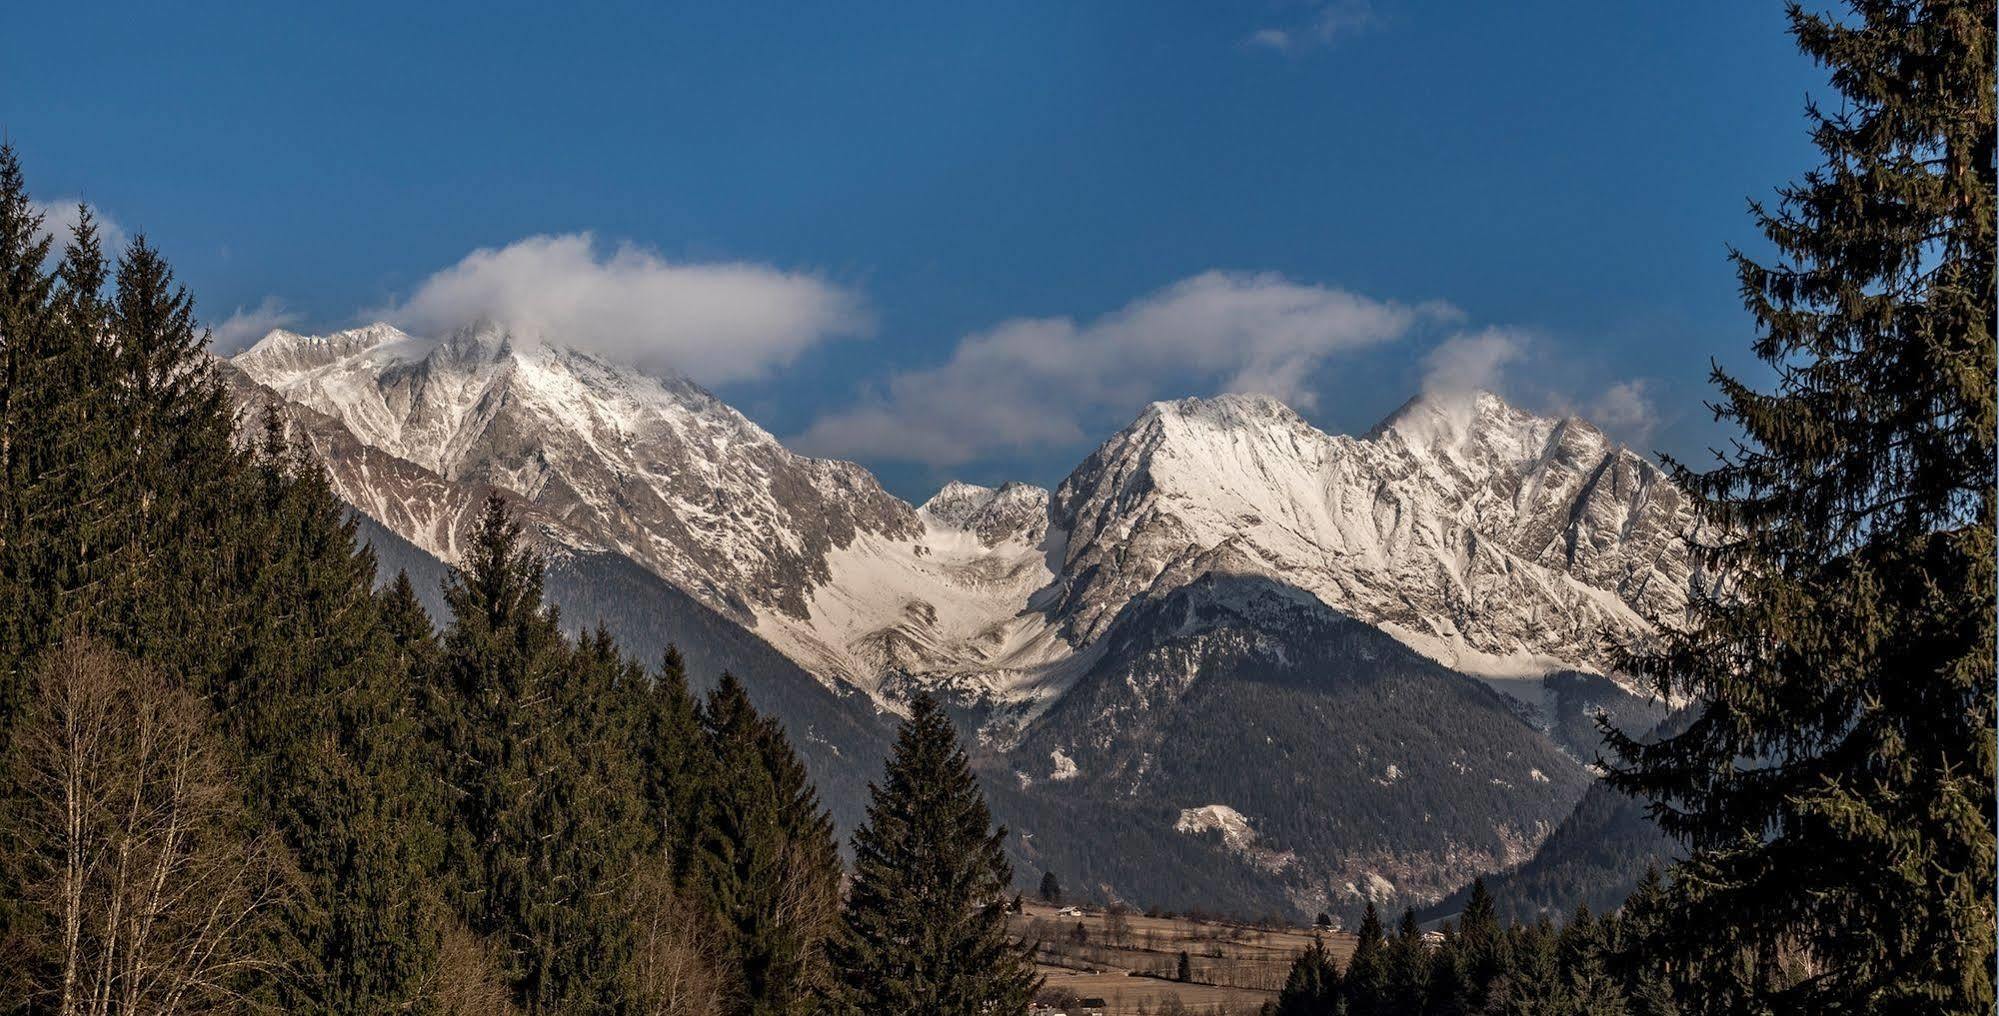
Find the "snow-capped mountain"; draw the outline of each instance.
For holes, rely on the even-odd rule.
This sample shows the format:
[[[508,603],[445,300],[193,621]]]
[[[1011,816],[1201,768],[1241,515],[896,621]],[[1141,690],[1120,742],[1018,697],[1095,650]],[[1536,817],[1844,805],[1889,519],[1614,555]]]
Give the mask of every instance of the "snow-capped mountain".
[[[1265,575],[1310,593],[1342,613],[1376,625],[1441,663],[1519,689],[1556,668],[1606,670],[1617,636],[1643,636],[1654,617],[1669,617],[1683,606],[1691,574],[1677,538],[1689,521],[1687,504],[1661,471],[1582,420],[1538,418],[1483,392],[1413,400],[1363,438],[1324,434],[1275,399],[1247,394],[1156,403],[1073,472],[1054,495],[1052,524],[1068,536],[1056,609],[1071,640],[1097,638],[1133,597],[1156,596],[1208,573]]]
[[[419,466],[450,482],[486,483],[516,493],[562,526],[568,536],[627,555],[715,608],[748,623],[759,610],[802,617],[805,592],[828,581],[827,554],[865,534],[902,538],[917,532],[917,514],[856,465],[796,456],[743,416],[684,378],[656,379],[550,343],[520,342],[492,324],[466,328],[441,341],[413,338],[385,324],[318,337],[275,331],[231,361],[249,378],[291,402],[337,419],[361,445]],[[448,560],[455,559],[453,534],[422,532],[401,535]]]
[[[1581,420],[1531,416],[1489,394],[1415,399],[1365,437],[1325,434],[1270,397],[1239,395],[1156,403],[1084,461],[1053,493],[1019,483],[993,490],[955,482],[915,509],[889,494],[858,465],[802,457],[686,378],[653,378],[547,342],[521,342],[490,324],[427,341],[379,324],[316,338],[277,330],[231,362],[289,402],[337,420],[359,446],[448,482],[490,484],[532,503],[564,543],[621,553],[757,632],[821,677],[893,701],[915,686],[940,686],[989,703],[1047,701],[1133,598],[1156,597],[1210,572],[1275,577],[1461,671],[1496,679],[1531,678],[1559,668],[1606,669],[1609,637],[1647,631],[1647,617],[1673,614],[1691,578],[1676,541],[1688,511],[1661,471]],[[341,492],[420,547],[452,560],[463,512],[420,511],[401,503],[372,467]]]
[[[433,340],[377,325],[319,337],[277,331],[227,363],[242,404],[275,403],[321,457],[340,496],[418,550],[453,563],[488,491],[509,495],[554,563],[574,624],[609,617],[640,642],[668,639],[655,614],[684,614],[673,638],[723,639],[733,667],[772,647],[791,665],[784,717],[817,758],[821,784],[856,783],[843,751],[872,754],[874,709],[896,710],[917,690],[935,690],[981,730],[979,758],[1021,864],[1089,874],[1102,889],[1192,905],[1327,907],[1366,899],[1424,901],[1528,854],[1580,794],[1588,775],[1556,736],[1542,675],[1559,670],[1608,671],[1613,640],[1641,636],[1682,607],[1692,575],[1677,542],[1689,509],[1661,471],[1582,420],[1529,415],[1488,394],[1416,398],[1365,436],[1327,435],[1270,397],[1238,395],[1155,403],[1091,454],[1056,489],[950,483],[919,507],[892,496],[861,466],[800,456],[691,380],[655,377],[486,324]],[[1058,833],[1077,822],[1115,825],[1122,840],[1102,850]],[[1230,817],[1219,834],[1182,814]],[[852,736],[815,743],[836,725]]]

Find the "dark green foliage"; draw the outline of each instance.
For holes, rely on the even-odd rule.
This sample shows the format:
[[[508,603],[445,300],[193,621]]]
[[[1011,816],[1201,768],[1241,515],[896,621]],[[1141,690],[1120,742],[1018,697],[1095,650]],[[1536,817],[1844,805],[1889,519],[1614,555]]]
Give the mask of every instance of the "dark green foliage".
[[[1039,895],[1045,902],[1060,904],[1062,894],[1060,882],[1056,875],[1052,870],[1043,873],[1039,888]]]
[[[637,726],[635,763],[646,810],[652,823],[649,834],[657,849],[669,858],[672,871],[683,880],[693,861],[700,801],[707,787],[699,709],[688,687],[684,661],[676,647],[670,645],[663,654],[660,669],[651,681],[628,682],[630,696],[623,706]]]
[[[1385,951],[1385,979],[1383,1012],[1391,1013],[1413,1013],[1423,1011],[1431,978],[1429,953],[1425,944],[1413,910],[1405,910],[1396,934],[1389,942]]]
[[[288,449],[279,428],[242,447],[188,298],[157,249],[137,238],[110,270],[88,214],[82,214],[53,279],[35,276],[45,247],[20,242],[26,222],[18,168],[11,152],[0,152],[1,369],[0,462],[0,659],[6,664],[3,697],[13,694],[23,666],[59,636],[85,636],[141,662],[214,705],[212,724],[229,750],[232,781],[245,796],[244,820],[277,832],[305,893],[273,926],[267,952],[287,973],[266,1001],[296,1012],[362,1011],[405,1006],[433,971],[432,899],[423,886],[434,846],[416,776],[428,767],[406,709],[407,677],[369,593],[373,570],[316,467]]]
[[[1616,786],[1653,801],[1653,816],[1689,850],[1668,892],[1667,918],[1650,948],[1693,969],[1710,1008],[1798,1013],[1990,1012],[1994,1006],[1994,621],[1995,251],[1994,4],[1989,0],[1856,0],[1842,16],[1790,10],[1798,46],[1829,70],[1837,101],[1806,112],[1824,163],[1752,213],[1776,257],[1734,256],[1745,302],[1759,327],[1754,349],[1776,377],[1768,392],[1716,370],[1717,417],[1740,428],[1743,437],[1710,471],[1675,470],[1710,525],[1697,539],[1702,556],[1734,581],[1695,603],[1694,626],[1634,663],[1702,709],[1685,733],[1648,745],[1613,733]]]
[[[1005,891],[1013,876],[977,781],[947,715],[928,695],[915,699],[872,797],[867,821],[854,835],[854,873],[840,934],[831,949],[843,1007],[853,1013],[918,1012],[950,1016],[1023,1014],[1039,983],[1028,946],[1012,938],[1005,919]]]
[[[1542,914],[1561,915],[1582,904],[1600,912],[1614,909],[1633,892],[1646,869],[1666,864],[1675,853],[1674,844],[1650,817],[1644,803],[1601,781],[1591,784],[1573,810],[1542,843],[1527,862],[1512,870],[1487,876],[1483,880],[1503,906],[1498,916],[1511,921],[1528,921]],[[1469,886],[1418,912],[1426,921],[1454,915],[1465,907]],[[1649,732],[1626,730],[1653,738],[1681,731],[1693,715],[1683,709]]]
[[[1342,992],[1348,1016],[1394,1016],[1388,995],[1389,979],[1387,948],[1383,935],[1383,928],[1374,905],[1367,903],[1356,936],[1356,945],[1343,973]]]
[[[241,651],[210,682],[210,695],[221,704],[220,727],[243,754],[243,783],[265,819],[282,832],[314,902],[292,922],[306,976],[291,981],[284,1006],[291,1011],[355,1012],[410,1005],[435,972],[440,907],[429,878],[442,856],[429,771],[436,765],[408,704],[414,695],[411,664],[372,593],[374,559],[355,545],[352,528],[316,463],[290,449],[273,423],[254,457],[233,556],[241,576],[231,583],[262,608],[243,611],[236,622]]]
[[[1470,988],[1462,937],[1455,926],[1448,924],[1443,929],[1443,938],[1431,954],[1429,967],[1430,977],[1426,990],[1426,1005],[1424,1012],[1430,1016],[1467,1016],[1471,1013]]]
[[[749,630],[703,604],[622,555],[577,552],[550,563],[545,591],[549,603],[561,605],[565,625],[573,632],[601,626],[610,631],[627,654],[637,660],[659,660],[670,645],[683,653],[689,688],[698,695],[711,691],[722,672],[733,673],[758,711],[781,722],[790,745],[804,763],[821,798],[840,829],[851,830],[861,822],[865,810],[868,767],[855,761],[883,757],[889,748],[891,727],[860,697],[838,695]]]
[[[529,1012],[568,1011],[600,1002],[613,991],[627,947],[608,890],[660,836],[649,824],[628,718],[612,712],[622,694],[635,698],[645,678],[600,636],[573,646],[564,639],[554,610],[542,606],[542,562],[521,542],[521,530],[501,501],[489,501],[463,571],[446,590],[454,620],[445,633],[430,697],[433,728],[444,755],[451,899],[465,925],[499,945],[506,977]]]
[[[693,863],[696,881],[720,927],[725,953],[738,987],[737,1012],[762,1016],[809,1012],[830,984],[824,944],[838,922],[839,860],[830,822],[777,722],[755,711],[742,684],[726,673],[707,701],[701,720],[712,756],[712,790],[704,809]]]
[[[1341,974],[1319,938],[1315,937],[1312,944],[1294,962],[1272,1010],[1273,1016],[1335,1016],[1342,992]]]

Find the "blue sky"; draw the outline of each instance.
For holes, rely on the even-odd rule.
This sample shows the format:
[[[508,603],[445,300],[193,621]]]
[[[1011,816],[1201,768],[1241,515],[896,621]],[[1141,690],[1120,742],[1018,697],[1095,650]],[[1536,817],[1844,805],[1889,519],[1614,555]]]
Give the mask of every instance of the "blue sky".
[[[509,315],[619,356],[688,370],[782,438],[873,466],[897,492],[919,500],[943,479],[1055,481],[1148,400],[1248,388],[1272,389],[1329,431],[1361,431],[1425,386],[1488,384],[1530,408],[1582,411],[1644,449],[1692,455],[1721,437],[1700,407],[1709,357],[1744,368],[1750,333],[1724,256],[1727,243],[1760,250],[1743,205],[1812,164],[1799,110],[1823,78],[1789,44],[1779,3],[1293,2],[1261,3],[765,4],[503,5],[33,5],[9,15],[14,40],[0,64],[0,119],[41,199],[87,199],[125,231],[145,230],[172,258],[209,320],[232,342],[274,322],[319,331],[382,315],[433,330],[467,314]]]

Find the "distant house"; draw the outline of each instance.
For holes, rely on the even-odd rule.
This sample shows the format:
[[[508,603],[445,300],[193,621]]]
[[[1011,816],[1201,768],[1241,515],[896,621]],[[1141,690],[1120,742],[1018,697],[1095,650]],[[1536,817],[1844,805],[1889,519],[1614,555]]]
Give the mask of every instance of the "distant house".
[[[1066,906],[1057,911],[1057,916],[1078,917],[1084,916],[1084,912],[1081,908],[1074,906]]]

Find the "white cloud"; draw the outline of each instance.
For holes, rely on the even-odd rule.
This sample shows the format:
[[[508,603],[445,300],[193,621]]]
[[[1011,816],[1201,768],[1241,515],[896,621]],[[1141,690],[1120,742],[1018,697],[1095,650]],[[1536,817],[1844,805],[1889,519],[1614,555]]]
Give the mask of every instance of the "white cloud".
[[[114,263],[128,242],[128,235],[120,225],[100,208],[76,198],[53,201],[31,201],[32,212],[42,216],[42,232],[53,237],[50,256],[52,260],[59,258],[79,220],[79,205],[87,205],[96,225],[100,244],[107,258]]]
[[[1267,27],[1256,30],[1243,40],[1245,45],[1290,54],[1316,47],[1329,46],[1338,40],[1374,26],[1379,20],[1369,0],[1314,0],[1306,5],[1308,13],[1301,23],[1288,27]]]
[[[1649,439],[1659,423],[1659,412],[1649,393],[1650,383],[1642,378],[1613,383],[1590,403],[1583,415],[1592,422],[1615,434],[1628,443],[1641,444]]]
[[[254,308],[239,307],[227,318],[210,326],[212,346],[218,354],[229,355],[246,348],[274,329],[294,326],[303,317],[299,313],[288,310],[278,298],[268,296]]]
[[[1064,317],[1014,319],[961,340],[948,361],[938,367],[894,373],[883,390],[867,394],[856,405],[819,417],[794,443],[811,453],[953,465],[998,452],[1021,452],[1078,443],[1104,414],[1130,413],[1154,398],[1183,395],[1189,382],[1220,390],[1265,392],[1307,409],[1315,402],[1309,376],[1338,353],[1399,339],[1419,321],[1452,318],[1458,312],[1442,303],[1414,307],[1371,299],[1333,288],[1295,283],[1276,275],[1212,271],[1189,278],[1086,323]]]
[[[1527,350],[1530,340],[1521,332],[1492,326],[1478,332],[1453,336],[1432,349],[1425,357],[1422,387],[1426,395],[1459,395],[1481,390],[1498,392],[1502,387],[1502,377],[1507,366],[1520,358]]]
[[[1248,46],[1266,48],[1284,52],[1289,51],[1294,44],[1291,33],[1287,30],[1275,28],[1264,28],[1254,32],[1244,40]]]
[[[646,367],[678,370],[709,384],[758,377],[824,339],[866,331],[870,320],[859,296],[817,277],[752,263],[674,263],[628,243],[603,252],[589,233],[531,236],[500,248],[482,248],[424,281],[408,299],[373,313],[415,334],[439,336],[483,319],[499,323],[527,342],[545,339]]]
[[[1444,397],[1445,405],[1456,405],[1456,397],[1482,390],[1493,392],[1519,405],[1543,413],[1577,416],[1607,431],[1620,442],[1643,446],[1660,424],[1660,415],[1651,393],[1652,382],[1645,379],[1604,381],[1600,370],[1557,353],[1546,339],[1525,330],[1494,327],[1449,337],[1424,357],[1422,386],[1425,396]],[[1514,371],[1514,365],[1531,362],[1532,371]],[[1575,392],[1597,391],[1593,397],[1577,398]]]

